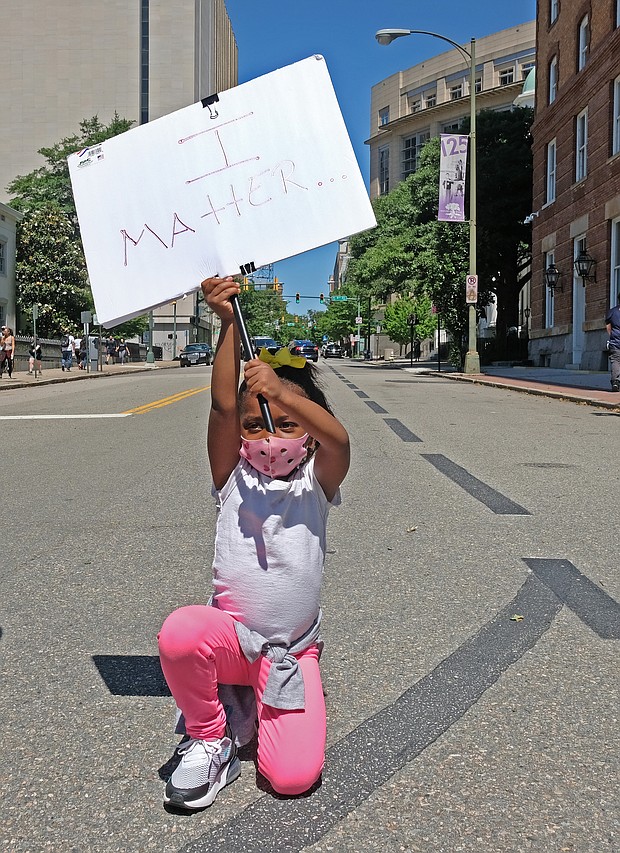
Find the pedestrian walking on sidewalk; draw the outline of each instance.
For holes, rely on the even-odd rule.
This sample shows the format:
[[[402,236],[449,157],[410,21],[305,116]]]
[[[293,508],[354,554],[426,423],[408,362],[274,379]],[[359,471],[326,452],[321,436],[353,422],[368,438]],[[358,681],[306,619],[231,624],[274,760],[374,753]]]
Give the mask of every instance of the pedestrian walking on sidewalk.
[[[75,352],[75,337],[69,333],[68,330],[64,330],[61,342],[61,354],[62,362],[61,360],[62,371],[70,371],[73,363],[73,356]]]
[[[611,377],[611,390],[615,392],[620,392],[620,294],[619,292],[616,306],[612,307],[607,314],[605,319],[607,332],[609,336],[608,346]]]
[[[34,339],[29,346],[29,365],[28,374],[32,375],[35,369],[35,365],[36,363],[36,368],[40,373],[42,370],[42,349],[40,343],[35,346]]]
[[[326,544],[326,523],[330,507],[340,504],[340,487],[349,467],[349,440],[346,430],[333,415],[317,382],[314,366],[284,348],[272,355],[265,351],[244,365],[244,381],[239,388],[240,344],[230,300],[241,288],[231,277],[206,279],[201,285],[208,305],[222,321],[212,377],[212,398],[207,445],[217,509],[211,605],[185,606],[170,614],[159,633],[160,660],[167,683],[184,718],[187,740],[179,745],[180,762],[166,785],[164,803],[189,810],[210,806],[221,789],[236,779],[241,771],[236,747],[250,740],[258,724],[257,767],[278,794],[301,795],[318,781],[325,761],[326,711],[319,667],[321,613],[319,603]],[[267,432],[257,397],[263,394],[270,406],[276,434]],[[229,684],[244,688],[252,703],[236,703]],[[224,705],[234,708],[228,721]]]
[[[128,351],[126,343],[124,338],[121,338],[120,342],[117,349],[117,354],[121,365],[124,365],[125,360],[128,356]]]
[[[114,338],[110,337],[108,340],[106,346],[106,365],[110,364],[115,365],[115,356],[117,351],[117,347]]]
[[[2,378],[5,368],[8,373],[8,379],[12,378],[15,347],[15,339],[11,327],[4,327],[0,341],[0,378]]]

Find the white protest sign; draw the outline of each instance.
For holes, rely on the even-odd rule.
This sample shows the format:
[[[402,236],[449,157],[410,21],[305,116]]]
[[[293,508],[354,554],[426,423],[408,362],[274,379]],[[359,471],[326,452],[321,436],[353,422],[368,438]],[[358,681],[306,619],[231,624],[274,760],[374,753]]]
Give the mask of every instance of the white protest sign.
[[[202,101],[70,156],[68,162],[86,260],[98,318],[104,326],[110,327],[197,289],[206,276],[239,274],[246,265],[263,266],[374,226],[376,222],[323,57],[314,56],[218,94],[216,102]]]

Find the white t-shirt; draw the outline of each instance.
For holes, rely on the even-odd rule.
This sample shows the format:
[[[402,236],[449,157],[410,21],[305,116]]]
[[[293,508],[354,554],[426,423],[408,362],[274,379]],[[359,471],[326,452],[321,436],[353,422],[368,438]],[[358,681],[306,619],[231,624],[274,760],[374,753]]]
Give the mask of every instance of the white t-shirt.
[[[326,546],[326,525],[329,509],[340,504],[340,492],[329,502],[314,474],[314,458],[310,458],[289,480],[272,479],[259,473],[245,460],[241,458],[222,490],[212,489],[217,499],[217,515],[213,572],[214,599],[219,607],[272,643],[290,644],[309,629],[317,617],[320,605],[320,593]]]

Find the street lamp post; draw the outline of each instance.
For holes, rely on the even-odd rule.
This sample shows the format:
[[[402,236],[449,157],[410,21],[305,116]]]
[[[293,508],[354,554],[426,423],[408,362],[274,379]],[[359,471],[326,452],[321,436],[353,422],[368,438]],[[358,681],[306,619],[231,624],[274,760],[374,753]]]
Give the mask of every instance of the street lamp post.
[[[457,49],[469,63],[470,71],[470,143],[469,148],[470,180],[469,187],[470,191],[469,208],[470,215],[469,224],[469,275],[476,275],[477,257],[476,223],[477,207],[476,117],[476,86],[475,73],[476,69],[475,50],[475,38],[470,39],[470,52],[453,40],[435,32],[412,29],[381,29],[374,35],[380,45],[388,45],[397,38],[414,34],[428,35],[447,42]],[[469,374],[475,374],[480,372],[480,362],[477,346],[476,304],[468,304],[468,350],[465,358],[464,373]]]
[[[146,364],[154,364],[155,358],[153,348],[153,343],[154,321],[153,311],[149,311],[149,343],[146,360]]]
[[[173,346],[172,359],[175,360],[176,358],[177,342],[177,304],[176,299],[173,303]]]

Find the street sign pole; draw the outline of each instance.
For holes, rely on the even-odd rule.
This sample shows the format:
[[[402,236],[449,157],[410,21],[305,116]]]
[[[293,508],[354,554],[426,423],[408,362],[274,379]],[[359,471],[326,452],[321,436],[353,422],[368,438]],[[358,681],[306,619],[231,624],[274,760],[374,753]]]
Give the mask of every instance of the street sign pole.
[[[37,360],[36,356],[37,344],[37,335],[36,322],[38,318],[38,304],[34,303],[32,307],[33,329],[33,349],[35,357],[34,360],[34,371],[35,381],[38,377],[37,370]]]

